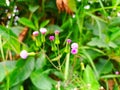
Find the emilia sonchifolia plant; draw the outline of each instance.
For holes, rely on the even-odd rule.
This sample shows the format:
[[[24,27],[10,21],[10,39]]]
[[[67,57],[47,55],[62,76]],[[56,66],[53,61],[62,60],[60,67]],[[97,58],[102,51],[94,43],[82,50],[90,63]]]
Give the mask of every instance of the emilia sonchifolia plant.
[[[66,43],[63,48],[61,48],[59,47],[61,43],[60,39],[59,38],[60,32],[59,30],[55,30],[54,33],[54,35],[49,35],[49,37],[47,35],[46,32],[47,34],[47,29],[45,28],[40,28],[40,30],[38,31],[34,31],[32,34],[34,42],[36,47],[40,49],[37,49],[37,51],[31,52],[30,52],[26,50],[22,50],[20,53],[20,57],[25,60],[26,59],[30,56],[34,56],[38,54],[40,53],[38,52],[45,51],[44,54],[45,54],[46,57],[52,66],[57,70],[63,73],[64,81],[64,83],[67,83],[69,79],[70,75],[70,62],[71,64],[70,58],[76,57],[76,56],[78,52],[78,43],[72,42],[74,43],[70,43],[73,41],[70,39],[66,39],[65,42]],[[46,45],[45,44],[47,43],[44,43],[48,40],[46,40],[47,38],[46,38],[47,36],[48,38],[50,42],[51,50],[45,50]],[[48,51],[52,51],[50,52],[55,55],[55,58],[53,59],[50,58],[52,57],[50,57],[46,54],[45,53],[46,52]],[[64,61],[61,61],[61,57],[63,59],[64,57]],[[55,62],[57,62],[57,64],[53,62],[57,61]],[[84,63],[81,65],[84,66]],[[58,88],[60,89],[60,87],[56,87]],[[58,59],[54,60],[56,58]]]

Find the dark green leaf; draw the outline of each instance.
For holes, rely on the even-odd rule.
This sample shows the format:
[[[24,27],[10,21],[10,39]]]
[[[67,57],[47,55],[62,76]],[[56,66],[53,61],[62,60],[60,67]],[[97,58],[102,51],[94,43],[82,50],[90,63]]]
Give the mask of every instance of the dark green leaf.
[[[48,74],[45,73],[38,70],[34,72],[33,72],[31,76],[32,83],[38,88],[42,90],[51,90],[52,88],[52,84],[50,78],[49,79]]]
[[[107,74],[111,72],[113,68],[113,64],[109,61],[104,59],[100,59],[96,65],[97,70],[99,73],[100,74]]]

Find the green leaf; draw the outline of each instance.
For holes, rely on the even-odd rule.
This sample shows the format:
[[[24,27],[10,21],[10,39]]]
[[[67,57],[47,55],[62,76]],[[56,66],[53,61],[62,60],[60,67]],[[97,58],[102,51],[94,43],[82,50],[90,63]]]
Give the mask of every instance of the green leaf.
[[[40,69],[46,65],[46,59],[44,51],[41,51],[43,52],[39,52],[41,53],[39,54],[35,63],[35,67],[36,71],[38,69]]]
[[[43,21],[40,25],[40,27],[45,27],[50,21],[51,20],[47,20]]]
[[[30,4],[29,9],[33,14],[38,8],[40,7],[36,5],[37,6],[31,6]]]
[[[102,39],[95,38],[92,38],[92,40],[86,44],[90,45],[88,46],[96,46],[101,48],[102,46],[103,48],[108,46],[107,45]]]
[[[52,84],[50,79],[46,73],[46,71],[42,72],[39,70],[36,71],[31,74],[31,78],[30,76],[32,82],[35,86],[41,90],[51,90],[52,88]]]
[[[111,72],[113,68],[113,64],[109,61],[104,59],[100,59],[98,62],[97,64],[96,62],[96,67],[98,72],[100,73],[98,74],[107,74]]]
[[[32,70],[33,72],[34,66],[34,58],[30,57],[26,60],[19,60],[16,64],[16,68],[12,73],[11,72],[9,77],[10,79],[10,87],[14,86],[22,82],[28,78],[31,74]]]
[[[15,26],[10,28],[13,33],[14,31],[14,34],[18,37],[20,33],[21,33],[24,28],[25,27],[19,26]]]
[[[4,0],[0,0],[0,6],[6,6],[6,1]]]
[[[99,90],[100,85],[99,84],[96,78],[95,77],[95,73],[94,75],[93,71],[89,65],[87,65],[84,71],[83,75],[83,79],[86,85],[91,84],[90,88],[92,89],[85,88],[87,89],[84,90]]]
[[[116,43],[112,42],[110,42],[108,43],[111,48],[117,48],[118,47]]]
[[[119,25],[120,23],[120,17],[116,17],[111,20],[109,25],[110,27]]]
[[[0,32],[1,36],[8,40],[12,37],[16,37],[16,35],[9,29],[5,27],[0,25]]]
[[[48,29],[48,33],[53,34],[55,30],[59,30],[61,32],[64,30],[59,27],[60,26],[54,25],[50,25],[46,28]]]
[[[0,33],[2,36],[2,37],[6,43],[4,43],[3,47],[7,49],[10,48],[8,49],[15,51],[13,52],[19,53],[20,49],[20,42],[18,40],[17,35],[16,35],[12,32],[15,32],[10,29],[3,26],[0,26]]]
[[[15,68],[16,61],[4,61],[6,62],[1,62],[0,65],[0,82],[2,82],[4,78],[5,78],[7,74],[11,73]]]
[[[17,21],[20,21],[18,22],[34,30],[36,30],[35,26],[34,26],[33,22],[28,19],[24,17],[21,18]]]
[[[120,30],[113,32],[110,37],[111,40],[113,40],[117,39],[120,35]]]
[[[120,0],[112,0],[112,4],[114,7],[120,4]]]

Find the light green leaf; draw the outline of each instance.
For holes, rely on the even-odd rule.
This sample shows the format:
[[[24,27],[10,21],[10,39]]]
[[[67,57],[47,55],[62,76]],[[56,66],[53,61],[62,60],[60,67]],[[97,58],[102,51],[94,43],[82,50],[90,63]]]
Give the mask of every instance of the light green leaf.
[[[43,52],[39,52],[41,53],[39,54],[35,63],[35,67],[36,71],[38,69],[40,69],[46,65],[46,59],[44,51],[41,51]]]
[[[113,32],[110,37],[111,40],[113,40],[117,39],[120,35],[120,30]]]
[[[109,27],[110,26],[116,26],[120,24],[120,17],[116,17],[114,18],[110,21]]]
[[[18,22],[26,26],[32,28],[30,29],[36,30],[35,26],[34,26],[33,22],[28,19],[24,17],[21,18],[17,21],[20,21]]]
[[[88,46],[96,46],[101,48],[102,46],[103,48],[107,47],[107,45],[103,40],[96,38],[92,38],[92,40],[86,44],[90,45]]]
[[[40,25],[40,27],[45,27],[50,21],[51,20],[47,20],[43,21]]]
[[[4,78],[5,78],[7,74],[11,73],[15,68],[16,61],[4,61],[6,62],[1,62],[0,65],[0,82],[2,82]]]
[[[92,89],[88,89],[87,86],[85,90],[99,90],[100,85],[99,84],[96,78],[95,77],[95,73],[94,75],[93,71],[89,65],[87,65],[84,71],[83,75],[83,79],[86,85],[90,84],[90,88]]]
[[[14,52],[18,53],[20,49],[20,42],[18,40],[17,35],[16,35],[12,32],[15,32],[10,29],[3,26],[0,26],[0,33],[2,37],[6,43],[4,43],[3,48],[4,48],[8,49],[9,47],[9,49],[14,51]]]
[[[9,77],[10,79],[10,87],[14,86],[22,82],[27,79],[30,75],[34,68],[34,58],[30,57],[26,60],[19,60],[16,64],[16,68],[12,73],[11,72]]]
[[[33,14],[38,8],[40,7],[36,5],[37,6],[31,6],[30,4],[29,9]]]

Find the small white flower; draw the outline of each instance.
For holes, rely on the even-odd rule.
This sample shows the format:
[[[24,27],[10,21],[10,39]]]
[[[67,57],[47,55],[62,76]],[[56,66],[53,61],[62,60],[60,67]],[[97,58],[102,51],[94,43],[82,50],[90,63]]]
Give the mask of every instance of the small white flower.
[[[47,31],[47,29],[45,28],[40,28],[40,32],[43,34],[45,34]]]
[[[90,5],[86,5],[85,7],[84,5],[84,9],[88,9],[86,10],[90,9]]]
[[[73,14],[72,17],[75,18],[75,14]]]
[[[104,87],[102,86],[101,85],[100,90],[104,90]]]
[[[78,49],[78,43],[72,43],[71,46],[72,49]]]
[[[120,12],[119,13],[118,11],[117,16],[120,17]]]
[[[28,56],[28,52],[26,50],[22,50],[20,53],[20,57],[23,59],[26,59]]]
[[[79,2],[81,2],[81,0],[76,0]]]
[[[10,1],[8,0],[6,0],[6,5],[9,6],[10,5]]]

